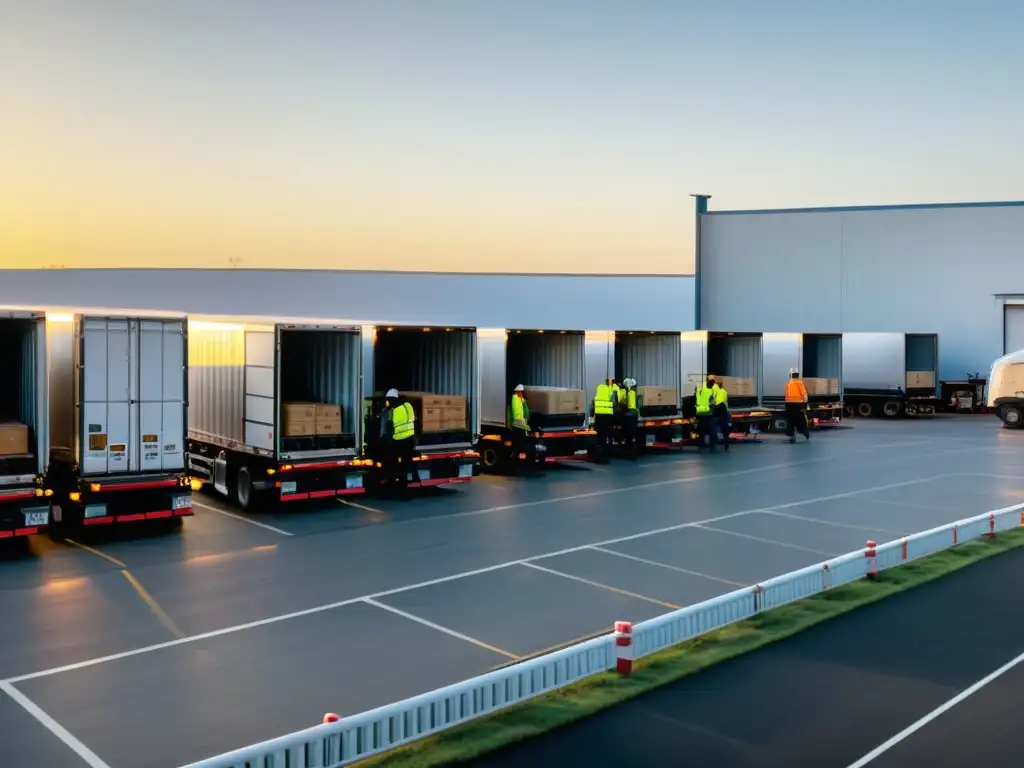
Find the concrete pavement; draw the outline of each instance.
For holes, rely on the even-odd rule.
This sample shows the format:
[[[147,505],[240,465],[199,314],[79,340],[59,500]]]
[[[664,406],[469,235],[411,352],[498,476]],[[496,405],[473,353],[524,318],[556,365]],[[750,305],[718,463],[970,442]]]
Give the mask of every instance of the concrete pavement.
[[[327,710],[350,714],[465,678],[519,657],[610,628],[615,619],[638,621],[862,546],[867,537],[881,541],[1024,500],[1024,481],[1016,479],[1018,440],[985,418],[905,422],[858,422],[854,430],[816,433],[810,442],[791,445],[772,438],[712,457],[682,454],[551,473],[541,479],[485,478],[464,489],[436,492],[409,502],[361,500],[245,518],[208,495],[181,532],[136,540],[91,539],[78,546],[36,542],[34,553],[0,562],[0,610],[24,620],[0,624],[0,675],[112,768],[167,768],[307,726]],[[37,753],[12,704],[0,694],[0,742],[15,764],[35,764]],[[47,766],[83,765],[70,747],[62,760],[47,758]],[[46,750],[56,739],[43,731]]]

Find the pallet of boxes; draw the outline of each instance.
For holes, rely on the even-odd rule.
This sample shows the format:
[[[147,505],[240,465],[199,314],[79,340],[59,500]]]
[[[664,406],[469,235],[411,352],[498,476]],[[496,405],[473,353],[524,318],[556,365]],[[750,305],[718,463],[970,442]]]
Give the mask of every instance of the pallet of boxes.
[[[29,430],[26,425],[15,421],[0,421],[0,457],[23,456],[29,454]]]
[[[839,382],[838,378],[831,378],[809,377],[802,380],[809,397],[839,397]]]
[[[282,437],[288,439],[297,439],[306,438],[312,443],[318,438],[336,437],[342,435],[342,418],[340,405],[306,402],[290,402],[282,404]]]
[[[757,387],[755,378],[714,375],[715,379],[718,384],[725,389],[729,396],[730,400],[734,398],[742,398],[757,397]]]
[[[645,385],[636,387],[637,397],[637,410],[641,418],[674,416],[678,414],[680,409],[680,403],[677,390],[673,387]]]
[[[404,391],[399,394],[408,400],[413,406],[417,422],[418,432],[422,434],[432,434],[464,432],[468,429],[467,397],[455,395],[445,395],[413,391]]]
[[[936,388],[935,373],[931,371],[908,371],[906,375],[906,390],[926,389],[934,392]]]
[[[586,398],[583,390],[571,388],[538,386],[524,386],[524,396],[531,413],[531,427],[541,430],[576,428],[582,427],[586,420]]]

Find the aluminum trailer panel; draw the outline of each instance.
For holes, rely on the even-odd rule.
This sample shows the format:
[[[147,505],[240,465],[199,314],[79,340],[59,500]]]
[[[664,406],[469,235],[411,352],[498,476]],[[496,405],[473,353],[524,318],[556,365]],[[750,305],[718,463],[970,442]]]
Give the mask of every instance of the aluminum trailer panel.
[[[846,333],[842,336],[843,388],[891,390],[905,387],[906,379],[906,364],[905,333]]]

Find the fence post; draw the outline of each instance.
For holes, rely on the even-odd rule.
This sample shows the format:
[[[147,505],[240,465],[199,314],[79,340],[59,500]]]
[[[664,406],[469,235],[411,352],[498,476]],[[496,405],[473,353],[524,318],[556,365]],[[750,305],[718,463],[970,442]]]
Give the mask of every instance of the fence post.
[[[761,611],[761,599],[760,597],[764,590],[762,586],[758,584],[752,590],[754,606],[754,613]]]
[[[953,546],[958,546],[958,526],[954,525],[952,530],[953,536]]]
[[[626,676],[631,675],[633,664],[632,623],[624,621],[615,621],[613,634],[616,648],[616,671],[620,674]]]
[[[990,512],[989,519],[989,529],[987,534],[984,535],[988,538],[992,538],[996,535],[995,526],[995,514]]]
[[[829,566],[827,562],[823,564],[823,571],[822,578],[823,590],[827,590],[830,586],[830,575]]]
[[[877,543],[869,539],[866,543],[865,553],[866,563],[866,575],[868,579],[874,579],[878,572],[877,568],[876,551]]]
[[[907,538],[903,537],[901,540],[901,560],[906,562],[908,553],[908,547]]]

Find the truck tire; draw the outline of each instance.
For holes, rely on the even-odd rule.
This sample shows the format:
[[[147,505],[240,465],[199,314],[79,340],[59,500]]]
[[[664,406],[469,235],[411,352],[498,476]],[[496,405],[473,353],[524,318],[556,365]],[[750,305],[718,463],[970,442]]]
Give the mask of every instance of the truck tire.
[[[488,445],[480,450],[481,470],[490,473],[497,473],[501,470],[502,462],[499,452],[494,445]],[[498,441],[488,441],[493,443]]]
[[[883,415],[887,418],[894,418],[900,414],[901,406],[900,401],[891,400],[884,403],[882,409]]]
[[[844,404],[841,409],[843,414],[846,418],[853,418],[855,415],[855,410],[853,406],[849,404]]]
[[[1005,428],[1012,429],[1019,429],[1024,427],[1024,414],[1019,406],[1013,405],[1003,406],[1000,410],[999,416]]]
[[[247,466],[240,466],[235,473],[235,497],[240,508],[244,511],[249,512],[254,511],[256,504],[256,493],[252,486],[252,479],[250,471]]]
[[[857,411],[858,415],[864,418],[868,418],[874,415],[874,411],[873,404],[868,401],[862,401],[857,404]]]

